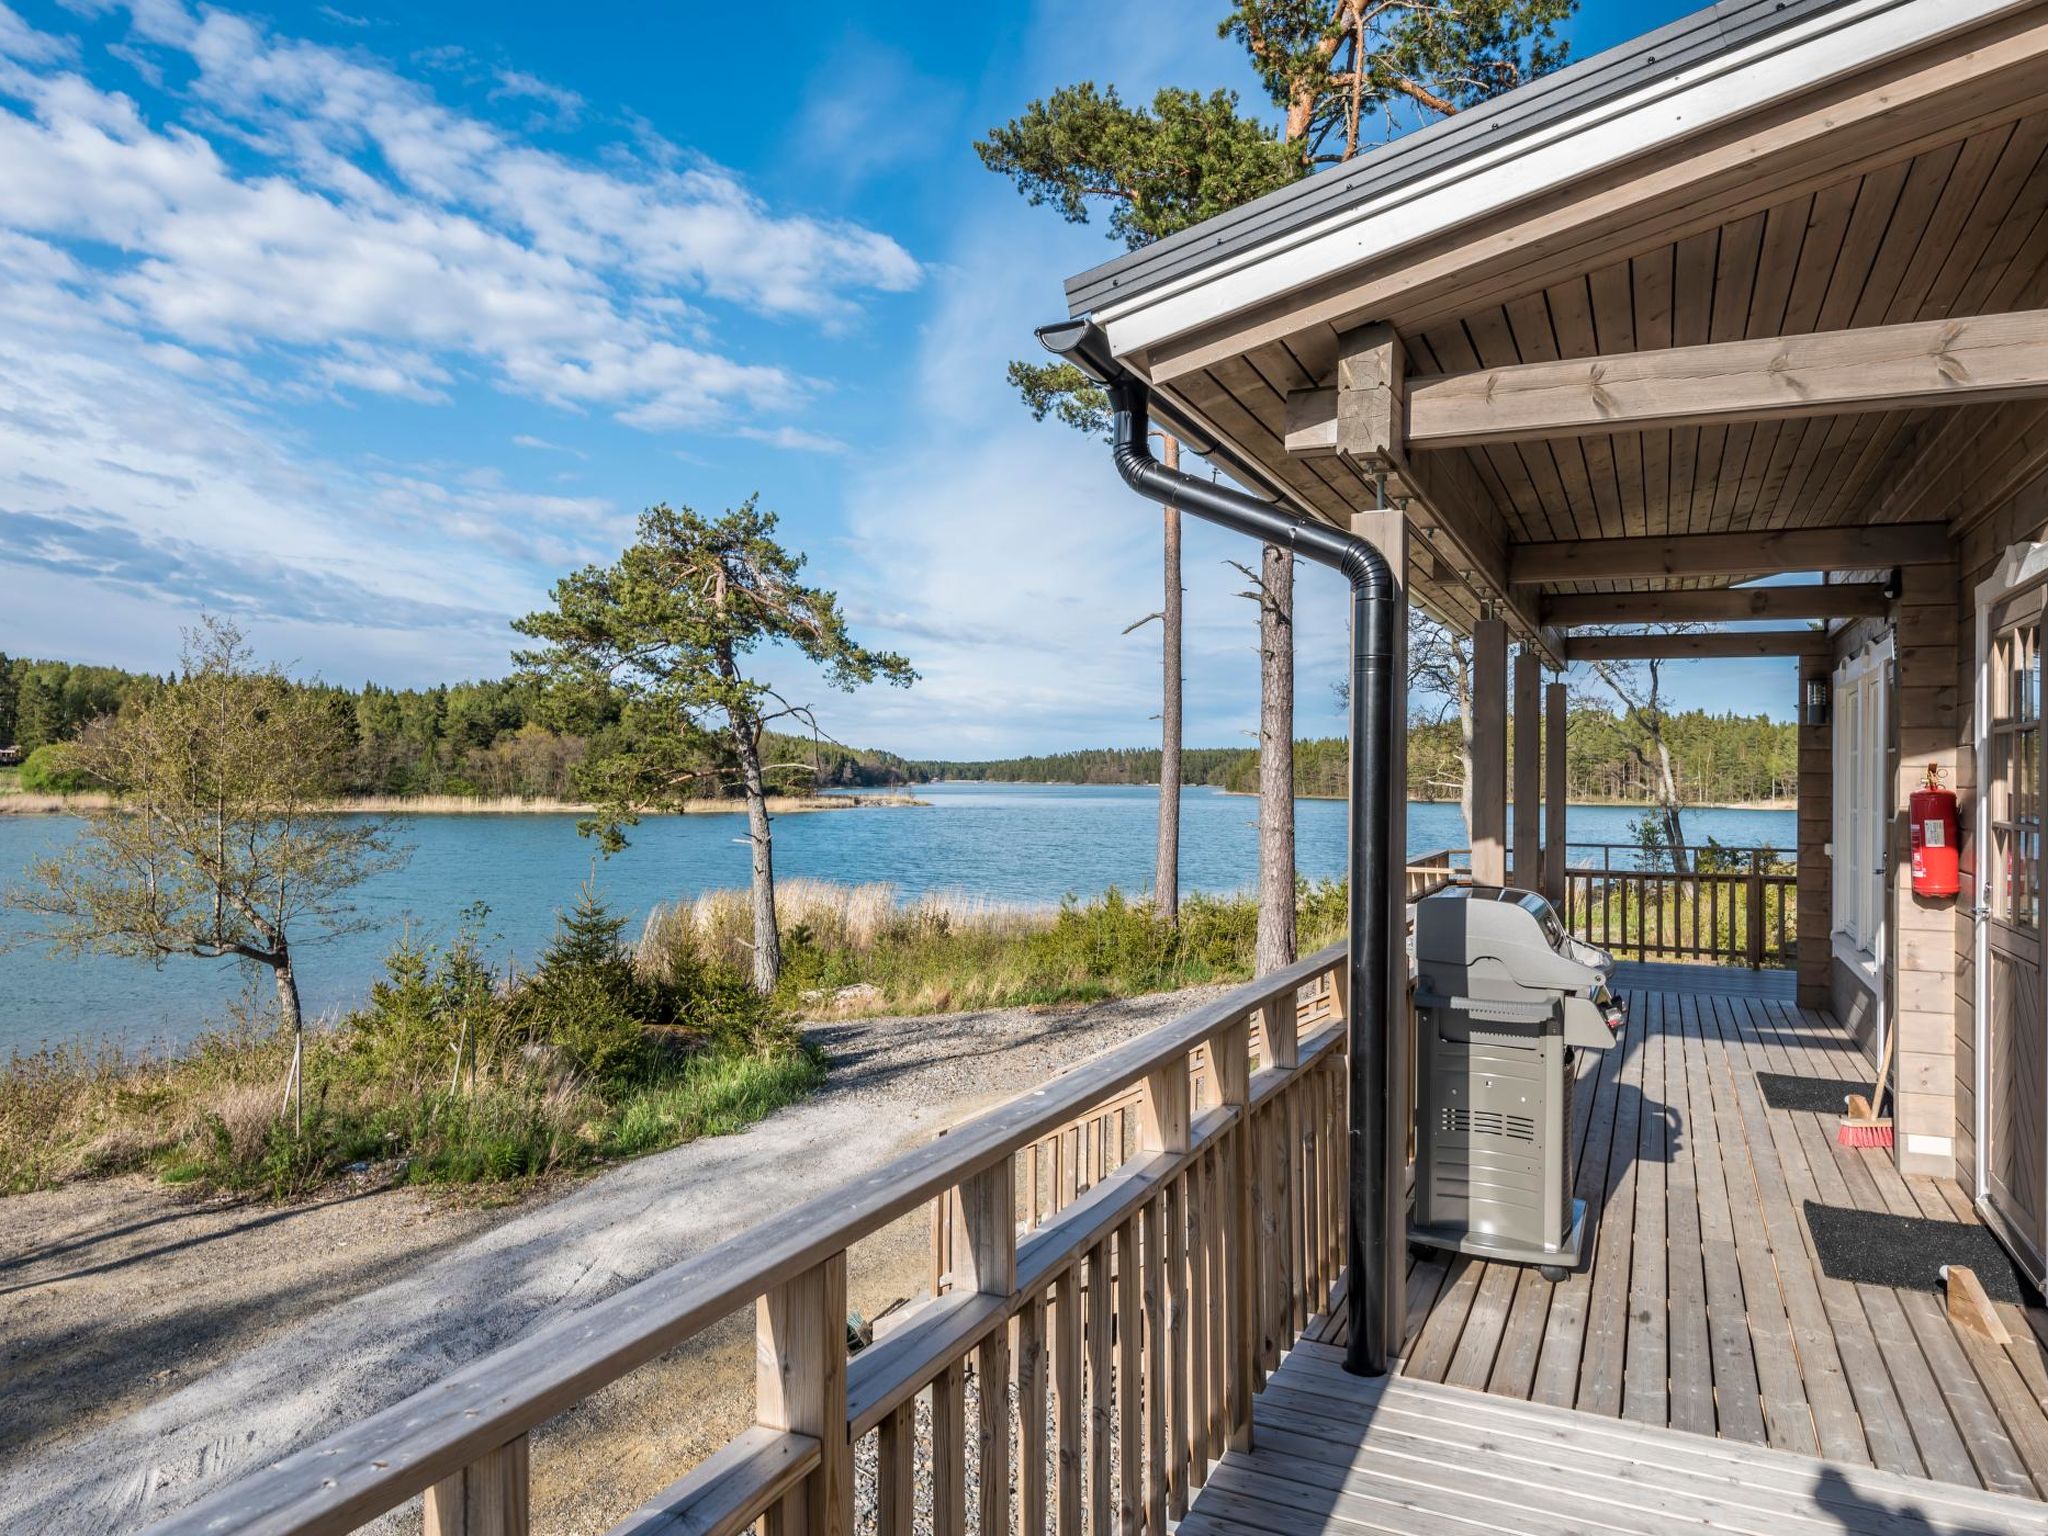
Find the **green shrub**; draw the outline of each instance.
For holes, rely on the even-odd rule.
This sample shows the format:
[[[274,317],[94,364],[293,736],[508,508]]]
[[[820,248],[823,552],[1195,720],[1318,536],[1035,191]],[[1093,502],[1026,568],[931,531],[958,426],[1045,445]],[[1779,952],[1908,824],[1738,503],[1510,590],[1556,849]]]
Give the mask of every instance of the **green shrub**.
[[[18,774],[19,786],[23,792],[38,794],[68,794],[88,791],[98,787],[75,763],[74,753],[68,743],[50,743],[33,750],[22,764]]]

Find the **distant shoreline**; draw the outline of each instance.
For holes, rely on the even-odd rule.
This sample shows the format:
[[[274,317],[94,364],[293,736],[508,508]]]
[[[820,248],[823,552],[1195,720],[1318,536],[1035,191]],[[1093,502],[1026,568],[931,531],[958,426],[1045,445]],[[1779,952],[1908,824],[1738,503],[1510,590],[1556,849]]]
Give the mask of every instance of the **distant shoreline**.
[[[395,816],[461,814],[545,815],[590,814],[597,808],[586,803],[544,798],[433,796],[353,796],[322,807],[336,812]],[[877,808],[921,807],[930,804],[908,794],[829,794],[768,797],[767,807],[771,815]],[[14,793],[0,795],[0,815],[53,815],[108,808],[113,798],[102,794],[46,795]],[[745,802],[735,800],[708,800],[687,803],[679,813],[651,812],[643,814],[745,814]]]

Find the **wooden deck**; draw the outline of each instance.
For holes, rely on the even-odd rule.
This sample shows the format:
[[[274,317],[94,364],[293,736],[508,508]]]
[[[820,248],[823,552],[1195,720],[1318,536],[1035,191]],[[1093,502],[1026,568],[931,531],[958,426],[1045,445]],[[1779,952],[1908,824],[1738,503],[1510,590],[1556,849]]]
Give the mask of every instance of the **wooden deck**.
[[[1214,1469],[1178,1528],[1180,1536],[1247,1536],[1251,1533],[1383,1533],[1387,1536],[1468,1536],[1479,1531],[1526,1536],[1582,1536],[1586,1533],[1738,1532],[1762,1536],[2041,1536],[2041,1507],[2025,1500],[1660,1429],[1403,1378],[1369,1381],[1344,1375],[1336,1347],[1303,1341],[1282,1363],[1254,1404],[1254,1450],[1231,1453]]]
[[[1454,1400],[1498,1416],[1495,1397],[1577,1412],[1528,1424],[1577,1425],[1608,1436],[1669,1428],[1818,1459],[1841,1489],[1856,1486],[1853,1467],[2028,1498],[2048,1498],[2048,1313],[1999,1305],[2008,1341],[1998,1345],[1950,1322],[1941,1295],[1833,1280],[1821,1273],[1800,1209],[1803,1201],[1963,1222],[1974,1221],[1965,1195],[1950,1181],[1901,1177],[1885,1153],[1837,1147],[1832,1116],[1767,1108],[1754,1076],[1760,1071],[1852,1078],[1871,1070],[1831,1017],[1795,1007],[1789,974],[1673,965],[1630,965],[1619,974],[1631,1012],[1623,1047],[1585,1058],[1573,1129],[1578,1195],[1599,1213],[1591,1263],[1555,1287],[1529,1269],[1434,1254],[1411,1264],[1404,1374],[1432,1413]],[[1340,1307],[1291,1371],[1327,1378],[1326,1349],[1343,1339]],[[1686,1455],[1718,1467],[1724,1454],[1685,1439]],[[1441,1386],[1490,1395],[1446,1400]],[[1922,1503],[1952,1496],[1918,1485]],[[1364,1420],[1343,1419],[1354,1442]],[[2048,1529],[2035,1509],[2029,1530]]]

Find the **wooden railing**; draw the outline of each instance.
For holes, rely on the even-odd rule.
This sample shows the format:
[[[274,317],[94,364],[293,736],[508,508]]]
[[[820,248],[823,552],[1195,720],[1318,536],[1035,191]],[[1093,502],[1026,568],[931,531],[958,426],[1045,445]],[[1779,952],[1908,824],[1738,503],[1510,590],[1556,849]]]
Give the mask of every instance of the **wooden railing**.
[[[884,1166],[455,1371],[436,1385],[202,1499],[158,1528],[164,1532],[341,1533],[423,1494],[428,1536],[517,1536],[528,1529],[530,1439],[539,1426],[750,1303],[756,1309],[756,1423],[613,1529],[725,1536],[765,1519],[771,1532],[842,1536],[854,1527],[856,1446],[874,1435],[879,1532],[910,1532],[917,1460],[931,1467],[935,1536],[966,1531],[970,1457],[979,1471],[979,1536],[1009,1536],[1013,1503],[1021,1532],[1165,1533],[1224,1449],[1249,1443],[1252,1394],[1331,1293],[1342,1261],[1345,1190],[1344,951],[1336,945],[1104,1054]],[[846,1288],[849,1247],[923,1205],[934,1209],[935,1292],[866,1348],[848,1357]]]
[[[1411,903],[1458,880],[1470,877],[1468,851],[1461,848],[1438,850],[1409,856],[1406,868],[1406,899]]]
[[[1716,858],[1724,867],[1683,872],[1616,865],[1606,845],[1574,845],[1574,853],[1591,850],[1607,855],[1601,866],[1579,865],[1566,870],[1564,920],[1572,934],[1611,952],[1640,959],[1654,956],[1749,966],[1786,965],[1792,962],[1797,931],[1796,876],[1771,849],[1717,849]]]

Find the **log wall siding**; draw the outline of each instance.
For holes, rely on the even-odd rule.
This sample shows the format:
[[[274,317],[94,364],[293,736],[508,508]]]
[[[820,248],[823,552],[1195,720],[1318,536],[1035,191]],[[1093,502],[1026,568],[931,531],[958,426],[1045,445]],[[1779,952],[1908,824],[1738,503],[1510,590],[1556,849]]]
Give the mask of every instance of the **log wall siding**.
[[[1933,763],[1951,785],[1957,784],[1959,742],[1971,732],[1971,711],[1957,702],[1972,695],[1954,687],[1960,667],[1956,564],[1906,569],[1892,611],[1896,684],[1892,697],[1891,730],[1896,746],[1888,866],[1891,889],[1892,1021],[1898,1032],[1894,1068],[1896,1149],[1902,1172],[1954,1177],[1960,1102],[1967,1109],[1968,1096],[1957,1091],[1957,1013],[1966,1011],[1967,967],[1959,951],[1958,912],[1967,910],[1968,902],[1919,898],[1912,893],[1908,809],[1910,796]]]

